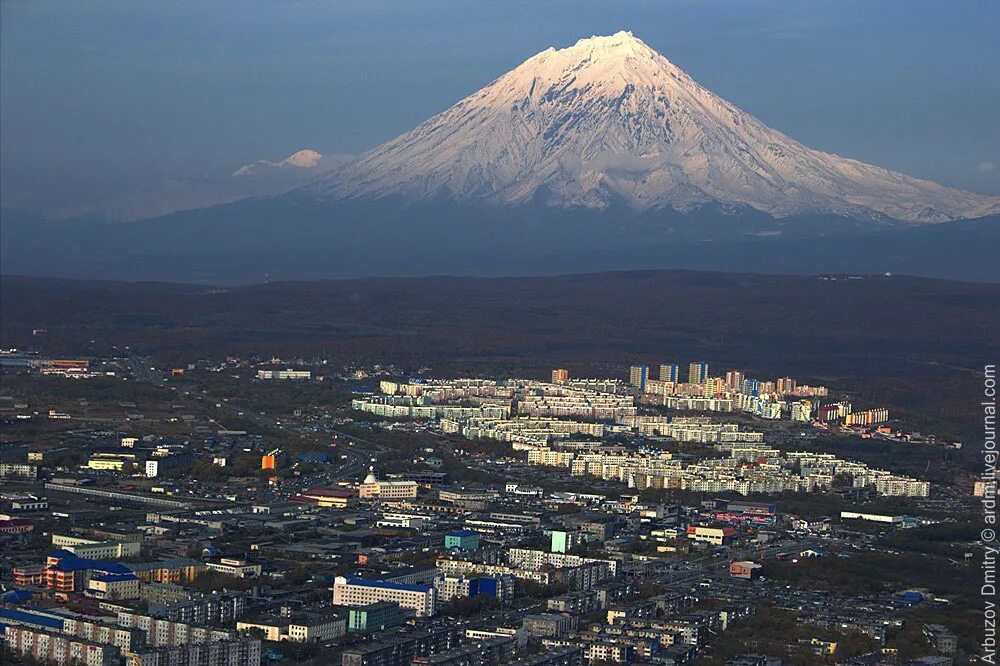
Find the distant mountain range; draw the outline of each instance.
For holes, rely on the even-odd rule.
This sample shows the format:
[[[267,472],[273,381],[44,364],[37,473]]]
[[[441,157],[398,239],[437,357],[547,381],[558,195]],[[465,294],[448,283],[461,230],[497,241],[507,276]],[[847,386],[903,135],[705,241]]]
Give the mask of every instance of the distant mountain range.
[[[26,211],[38,217],[56,220],[99,220],[128,222],[167,215],[178,211],[196,209],[261,196],[279,195],[307,184],[319,176],[356,156],[339,154],[325,155],[305,148],[277,161],[257,160],[234,169],[196,170],[182,176],[146,179],[140,176],[135,182],[116,182],[113,186],[89,187],[78,184],[61,187],[55,192],[47,185],[43,187],[32,181],[17,182],[17,173],[5,172],[4,177],[15,181],[2,183],[4,207]]]
[[[4,273],[217,282],[254,282],[271,272],[279,279],[428,274],[508,275],[667,267],[794,273],[891,271],[935,277],[1000,280],[994,255],[1000,248],[1000,198],[970,193],[807,148],[710,92],[631,33],[584,39],[565,49],[544,51],[407,133],[352,159],[304,150],[278,162],[256,161],[228,176],[227,192],[260,186],[258,197],[191,198],[212,205],[127,223],[77,220],[57,223],[5,209],[0,250]]]

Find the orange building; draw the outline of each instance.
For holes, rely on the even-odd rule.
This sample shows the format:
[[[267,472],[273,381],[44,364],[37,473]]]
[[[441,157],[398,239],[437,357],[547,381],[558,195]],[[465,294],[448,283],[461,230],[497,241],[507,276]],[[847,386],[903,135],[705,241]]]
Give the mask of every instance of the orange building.
[[[762,565],[751,561],[739,561],[730,563],[729,572],[732,577],[737,578],[750,580],[755,579],[759,576]]]
[[[54,552],[47,557],[44,573],[44,584],[51,590],[57,593],[70,593],[83,591],[91,577],[98,574],[132,574],[130,568],[119,563],[103,561],[80,557],[69,551],[61,549]],[[22,577],[37,580],[37,570],[26,571],[22,570]]]
[[[263,455],[261,459],[261,470],[271,470],[275,469],[276,465],[276,459],[275,455],[269,455]]]
[[[13,568],[13,578],[15,586],[41,586],[46,584],[46,564],[32,564]]]

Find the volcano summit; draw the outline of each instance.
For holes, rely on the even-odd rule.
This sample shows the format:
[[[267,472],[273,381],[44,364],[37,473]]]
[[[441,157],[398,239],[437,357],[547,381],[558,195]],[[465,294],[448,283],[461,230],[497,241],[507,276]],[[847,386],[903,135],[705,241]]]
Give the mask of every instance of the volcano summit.
[[[559,207],[604,208],[618,202],[638,212],[667,207],[683,212],[711,202],[749,207],[778,218],[805,213],[829,213],[867,219],[882,218],[921,223],[985,216],[1000,211],[1000,199],[965,192],[808,148],[712,93],[628,31],[608,36],[594,36],[563,49],[549,48],[413,130],[377,147],[308,189],[314,194],[338,199],[397,196],[411,200],[447,199],[508,205],[539,203]]]

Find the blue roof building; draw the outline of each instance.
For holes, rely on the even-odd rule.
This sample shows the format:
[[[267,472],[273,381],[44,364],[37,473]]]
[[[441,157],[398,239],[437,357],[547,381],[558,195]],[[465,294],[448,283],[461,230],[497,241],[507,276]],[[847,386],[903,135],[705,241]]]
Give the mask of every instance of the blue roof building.
[[[413,609],[417,617],[433,616],[436,610],[437,592],[434,586],[366,579],[356,576],[351,575],[336,577],[333,587],[333,605],[354,607],[364,606],[383,601],[393,601],[403,608]]]
[[[60,549],[53,552],[49,557],[59,560],[51,565],[50,569],[66,572],[71,572],[93,570],[107,573],[126,574],[133,573],[129,568],[121,564],[79,557],[68,550]]]
[[[8,625],[25,626],[39,629],[61,631],[63,630],[64,622],[62,619],[46,613],[34,612],[30,610],[24,610],[0,608],[0,622]]]
[[[3,602],[14,604],[30,600],[33,596],[31,591],[27,590],[20,589],[14,590],[7,593],[2,597]]]

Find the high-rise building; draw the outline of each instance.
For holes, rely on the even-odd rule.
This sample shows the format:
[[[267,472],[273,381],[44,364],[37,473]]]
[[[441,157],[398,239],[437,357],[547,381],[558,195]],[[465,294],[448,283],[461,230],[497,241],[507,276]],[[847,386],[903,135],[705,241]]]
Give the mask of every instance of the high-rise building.
[[[743,373],[739,371],[734,370],[726,372],[725,382],[728,389],[735,390],[740,390],[741,388],[744,377]]]
[[[804,401],[792,403],[791,410],[791,418],[793,421],[804,422],[810,421],[812,413],[812,403],[807,400]]]
[[[873,425],[878,423],[882,423],[888,420],[888,410],[885,408],[880,408],[859,412],[848,413],[844,417],[844,421],[845,425]]]
[[[645,365],[636,365],[630,367],[630,383],[641,390],[645,390],[646,381],[648,378],[649,367]]]
[[[676,364],[661,364],[660,366],[659,377],[660,381],[676,383],[679,383],[680,379],[679,374],[679,366]]]
[[[695,384],[703,384],[708,377],[709,371],[707,362],[692,362],[689,364],[688,383]]]
[[[569,377],[569,370],[560,368],[558,369],[552,369],[552,383],[561,383],[567,381]]]
[[[778,393],[787,395],[795,392],[797,384],[795,378],[785,377],[777,379],[776,385]]]

